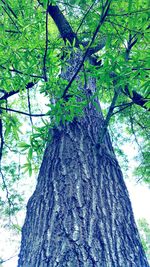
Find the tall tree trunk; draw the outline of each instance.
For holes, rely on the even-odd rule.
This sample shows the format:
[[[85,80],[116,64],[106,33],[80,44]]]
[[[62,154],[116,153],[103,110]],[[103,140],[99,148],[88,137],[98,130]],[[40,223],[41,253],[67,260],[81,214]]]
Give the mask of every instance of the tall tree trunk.
[[[135,223],[131,205],[120,167],[116,159],[108,133],[104,136],[103,144],[98,145],[98,139],[103,123],[103,118],[101,112],[98,112],[91,103],[85,110],[84,117],[76,118],[72,122],[53,130],[51,143],[48,144],[44,155],[35,192],[30,199],[27,206],[27,213],[22,232],[22,238],[21,249],[19,257],[18,267],[107,267],[149,267],[143,250]],[[79,65],[80,57],[72,58],[72,65],[63,76],[70,79]],[[95,90],[95,80],[89,79],[86,89]]]

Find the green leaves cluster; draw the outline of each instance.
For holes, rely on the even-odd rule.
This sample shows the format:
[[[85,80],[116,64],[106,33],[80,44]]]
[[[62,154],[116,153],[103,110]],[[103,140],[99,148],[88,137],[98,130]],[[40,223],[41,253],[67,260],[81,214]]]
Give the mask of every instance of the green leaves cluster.
[[[143,246],[147,256],[148,260],[150,260],[150,226],[146,220],[147,219],[142,218],[144,219],[139,219],[138,223],[138,227],[139,229],[142,242]]]
[[[39,167],[39,162],[41,161],[45,146],[47,142],[50,142],[49,125],[46,121],[43,120],[43,122],[44,126],[40,127],[33,127],[34,131],[33,132],[30,136],[29,141],[28,143],[24,142],[20,142],[19,145],[19,147],[21,151],[22,154],[23,152],[26,156],[26,162],[23,166],[24,172],[29,172],[29,176],[31,176],[33,171],[37,171]]]
[[[13,116],[9,114],[6,113],[3,117],[4,117],[5,128],[4,137],[7,139],[9,135],[15,139],[15,140],[19,140],[19,133],[22,134],[21,130],[20,129],[21,125],[22,125],[18,118],[16,117],[18,116],[13,115]]]

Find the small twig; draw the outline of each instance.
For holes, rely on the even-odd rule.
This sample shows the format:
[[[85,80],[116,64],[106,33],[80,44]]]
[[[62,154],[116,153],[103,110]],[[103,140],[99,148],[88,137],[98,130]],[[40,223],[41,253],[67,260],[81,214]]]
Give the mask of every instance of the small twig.
[[[144,126],[134,118],[135,123],[143,130],[146,130],[150,128],[148,127]],[[149,132],[148,133],[149,135]]]
[[[7,3],[3,0],[1,0],[4,5],[6,5],[9,10],[16,19],[17,19],[17,16],[12,9],[8,4],[9,3]]]
[[[118,108],[130,105],[131,104],[133,104],[133,102],[129,102],[127,103],[123,103],[120,105],[116,105],[115,104],[114,109],[117,108]]]
[[[0,109],[8,111],[10,111],[24,115],[29,116],[35,117],[39,117],[50,116],[47,114],[32,114],[24,112],[18,110],[10,109],[12,108],[7,108],[7,109],[3,107],[0,107]]]
[[[113,98],[107,114],[106,117],[105,121],[104,119],[104,124],[102,129],[101,130],[100,136],[99,139],[99,143],[101,144],[105,135],[105,134],[107,130],[107,128],[109,124],[111,117],[112,117],[114,108],[118,97],[120,92],[120,88],[117,90],[115,90]]]
[[[31,113],[32,115],[31,108],[30,95],[29,90],[27,90],[27,94],[28,106],[30,116],[30,120],[32,128],[33,130],[33,123]]]
[[[4,6],[2,6],[2,7],[12,22],[13,24],[17,29],[20,33],[21,33],[17,25],[14,20],[10,15]]]
[[[143,35],[143,32],[137,31],[133,29],[128,28],[126,25],[124,26],[121,24],[117,23],[113,21],[113,22],[108,19],[107,18],[107,22],[109,22],[110,23],[118,26],[124,28],[124,29],[129,31],[130,33],[131,31],[136,33],[139,34]]]
[[[83,68],[84,82],[84,93],[86,96],[87,103],[91,102],[90,101],[89,94],[89,90],[87,90],[87,84],[88,86],[87,81],[87,77],[85,67],[83,63]]]
[[[96,0],[92,3],[92,4],[88,9],[82,19],[75,33],[77,34],[84,21],[86,17],[89,13],[95,4]]]
[[[0,67],[11,72],[13,72],[27,76],[31,76],[30,77],[43,79],[45,77],[42,76],[32,74],[34,75],[31,74],[28,74],[18,70],[14,68],[12,69],[7,68],[2,65],[0,65]]]
[[[17,254],[13,256],[12,256],[9,258],[4,260],[2,259],[0,260],[0,264],[4,264],[3,263],[8,261],[12,259],[13,258],[18,256],[18,254]]]
[[[150,8],[146,8],[148,9],[143,9],[131,12],[127,13],[115,14],[111,14],[110,12],[108,16],[122,16],[120,17],[125,16],[129,16],[133,14],[133,15],[139,13],[146,12],[150,10]]]
[[[72,9],[76,9],[79,10],[79,7],[78,7],[74,5],[72,5],[63,1],[57,1],[57,3],[62,3],[60,4],[66,5],[72,8]]]
[[[132,133],[139,148],[142,154],[143,157],[143,155],[142,148],[138,141],[134,128],[134,121],[132,116],[130,112],[129,116],[131,128]]]
[[[21,34],[21,32],[13,30],[5,30],[5,32],[16,34]]]
[[[16,154],[16,153],[20,153],[16,150],[18,149],[14,149],[12,148],[5,142],[5,148],[6,146],[9,150],[10,151]]]
[[[150,68],[145,68],[138,66],[140,67],[135,67],[131,69],[134,70],[144,70],[149,71],[150,69]]]
[[[121,112],[122,111],[126,109],[134,104],[133,102],[129,102],[131,103],[127,103],[129,104],[121,108],[117,111],[112,113],[112,116],[116,114]]]
[[[120,39],[121,39],[123,44],[124,44],[124,41],[121,35],[118,30],[114,24],[112,24],[111,20],[110,23],[112,26],[116,31]],[[125,29],[124,30],[125,32]]]

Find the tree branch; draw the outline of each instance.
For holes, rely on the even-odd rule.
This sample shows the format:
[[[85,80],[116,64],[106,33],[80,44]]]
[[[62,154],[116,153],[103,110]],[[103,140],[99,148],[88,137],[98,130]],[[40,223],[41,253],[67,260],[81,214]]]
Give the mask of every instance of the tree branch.
[[[129,33],[129,39],[127,43],[126,52],[126,54],[125,59],[128,60],[129,60],[129,55],[131,50],[133,46],[137,43],[138,39],[136,36],[138,34],[134,34],[134,36],[131,35],[131,33]]]
[[[2,264],[18,256],[18,254],[17,254],[13,256],[11,256],[10,258],[3,260],[5,259],[0,259],[0,264]]]
[[[9,3],[7,3],[3,0],[1,0],[4,5],[6,5],[9,10],[16,19],[17,19],[17,16],[12,9],[8,4]]]
[[[15,34],[21,34],[21,32],[13,30],[6,30],[4,31],[10,33]]]
[[[108,6],[105,6],[104,9],[106,8],[106,10],[103,10],[102,13],[100,20],[96,29],[94,33],[91,41],[88,48],[86,50],[82,60],[77,70],[71,79],[66,87],[62,96],[62,98],[66,98],[65,97],[70,87],[77,76],[82,67],[85,60],[88,55],[89,52],[91,47],[94,42],[97,35],[101,26],[105,20],[106,17],[108,13],[111,1],[108,4]]]
[[[125,16],[129,16],[139,13],[146,12],[150,10],[150,8],[146,8],[148,9],[143,9],[131,12],[127,13],[115,14],[111,14],[110,12],[108,16],[122,16],[120,17]]]
[[[47,10],[54,21],[65,43],[66,43],[67,39],[72,45],[75,38],[75,46],[78,47],[79,47],[79,41],[76,34],[73,31],[70,25],[66,19],[65,17],[60,10],[58,6],[55,6],[49,5]]]
[[[128,89],[128,86],[125,86],[125,90],[123,91],[133,102],[135,104],[140,106],[148,111],[150,111],[150,109],[148,109],[145,105],[150,99],[145,99],[142,95],[138,93],[134,90],[132,90],[132,94],[131,95]]]
[[[0,102],[2,100],[6,100],[10,97],[20,92],[19,88],[18,90],[14,91],[7,92],[0,98]],[[26,89],[29,89],[33,87],[36,83],[30,82],[26,85]]]
[[[96,0],[92,3],[92,4],[88,9],[82,19],[76,31],[76,35],[77,34],[85,19],[95,4],[96,2]]]
[[[49,116],[48,114],[32,114],[24,112],[17,110],[16,110],[9,108],[0,107],[0,111],[2,109],[3,110],[10,111],[24,115],[29,116],[30,118],[30,116],[34,117],[38,117]]]
[[[138,31],[133,29],[132,30],[125,25],[123,25],[119,23],[117,23],[108,19],[107,18],[107,22],[111,22],[110,23],[118,26],[124,29],[129,31],[130,33],[131,31],[142,35],[143,35],[143,32]]]
[[[12,22],[13,24],[17,29],[20,33],[21,33],[16,23],[12,17],[10,15],[7,10],[3,5],[2,7],[3,9],[6,13]]]
[[[145,105],[148,101],[150,99],[145,99],[142,95],[138,93],[134,90],[132,90],[132,94],[131,95],[128,87],[128,83],[127,85],[126,83],[125,88],[123,91],[133,102],[134,103],[149,111],[150,111],[150,109],[148,109]],[[125,58],[127,62],[129,59],[129,55],[133,46],[137,43],[138,39],[137,37],[137,33],[136,33],[132,36],[130,32],[129,37],[129,39],[127,43],[126,54]]]
[[[121,105],[120,104],[120,108],[121,106],[123,107],[118,109],[120,110],[117,111],[112,113],[112,116],[118,113],[119,113],[124,110],[128,108],[129,107],[130,107],[135,103],[131,102],[125,105],[126,106]],[[116,107],[115,105],[114,109]],[[118,107],[119,107],[119,106],[118,105]]]
[[[70,25],[63,14],[60,10],[58,6],[54,6],[50,5],[49,4],[48,11],[50,15],[53,19],[65,43],[66,43],[67,39],[72,45],[75,39],[75,47],[79,47],[80,44],[84,46],[87,46],[87,43],[81,42],[78,40],[77,33],[79,29],[79,26],[75,34]],[[92,54],[97,52],[103,48],[105,46],[106,42],[106,38],[104,38],[98,42],[100,43],[95,47],[90,47],[88,50],[88,56],[92,55]],[[85,19],[86,16],[92,8],[95,3],[96,2],[94,2],[89,9],[85,15],[83,19]],[[82,22],[83,24],[83,21]]]
[[[90,47],[88,52],[88,56],[90,56],[95,53],[96,53],[101,50],[101,49],[105,47],[106,43],[106,39],[107,40],[105,36],[103,38],[102,37],[100,41],[99,39],[99,44],[98,45],[94,47]]]
[[[32,75],[33,74],[28,74],[18,70],[14,68],[12,69],[7,68],[2,65],[0,65],[0,67],[11,72],[13,72],[23,75],[35,78],[43,79],[43,76],[35,75],[34,74]]]
[[[31,110],[31,106],[30,97],[29,90],[27,90],[27,95],[28,103],[28,107],[30,116],[30,120],[32,128],[33,130],[33,123],[31,113],[32,115]]]
[[[108,112],[106,116],[106,119],[104,120],[103,129],[102,127],[99,139],[99,143],[101,144],[103,140],[105,134],[107,130],[107,128],[109,124],[111,118],[113,114],[113,111],[115,107],[116,102],[121,90],[122,89],[118,88],[119,89],[114,91],[114,95],[110,106]]]

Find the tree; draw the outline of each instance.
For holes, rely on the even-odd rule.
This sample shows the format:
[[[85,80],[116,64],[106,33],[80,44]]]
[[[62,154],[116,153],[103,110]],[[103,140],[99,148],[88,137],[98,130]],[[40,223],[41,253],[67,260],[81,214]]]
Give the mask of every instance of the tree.
[[[107,1],[89,1],[88,5],[83,1],[68,2],[44,1],[19,1],[2,2],[3,32],[2,47],[5,52],[0,65],[3,72],[3,79],[1,83],[1,117],[0,124],[1,146],[1,160],[8,154],[8,141],[15,147],[17,142],[23,151],[27,151],[27,163],[23,166],[31,173],[36,164],[36,159],[41,156],[42,150],[46,146],[35,190],[28,203],[25,223],[22,230],[22,239],[18,267],[24,267],[47,266],[51,267],[76,266],[90,267],[111,266],[149,266],[147,262],[135,223],[131,205],[120,167],[116,158],[108,130],[108,125],[114,129],[123,122],[131,124],[126,129],[132,134],[142,150],[143,163],[136,171],[143,176],[146,182],[148,170],[147,166],[149,145],[148,140],[148,116],[150,105],[148,86],[148,61],[147,50],[148,44],[147,33],[149,29],[148,20],[148,6],[147,1],[121,1]],[[32,88],[49,99],[48,110],[46,114],[32,114]],[[17,129],[22,122],[18,115],[14,116],[13,113],[29,116],[32,129],[29,143],[25,140],[18,142],[20,135]],[[21,197],[16,194],[10,195],[5,176],[7,170],[10,174],[10,169],[4,163],[1,167],[2,180],[7,196],[9,211],[15,212],[18,207],[13,204]],[[19,110],[14,108],[15,100],[8,102],[14,95],[20,95],[21,101],[16,104],[25,108],[24,97],[27,91],[27,101],[28,112]],[[47,116],[49,120],[43,120],[43,124],[40,128],[34,125],[33,117],[43,117]],[[99,101],[106,106],[102,112]],[[137,139],[140,135],[142,142]]]
[[[148,222],[144,219],[140,219],[138,222],[140,233],[142,241],[143,246],[145,251],[146,251],[147,257],[149,260],[150,256],[150,228]]]

